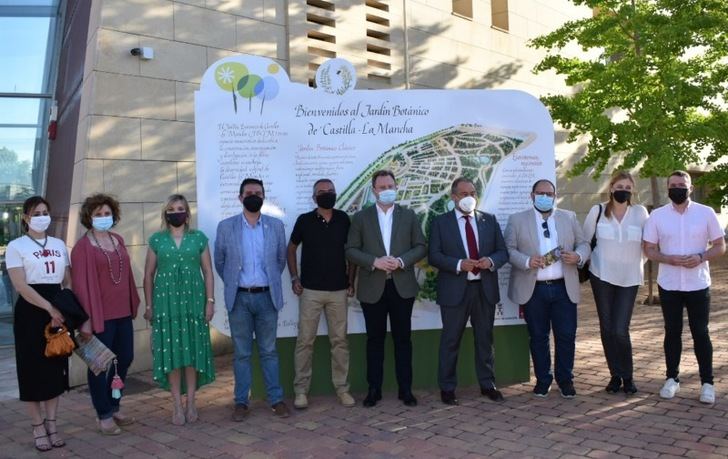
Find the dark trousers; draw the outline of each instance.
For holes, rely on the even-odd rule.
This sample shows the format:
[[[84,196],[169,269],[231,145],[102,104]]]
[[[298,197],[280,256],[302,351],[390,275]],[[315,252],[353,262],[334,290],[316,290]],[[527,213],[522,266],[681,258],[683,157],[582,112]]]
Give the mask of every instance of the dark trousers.
[[[463,332],[469,318],[473,329],[473,333],[475,349],[475,368],[479,383],[481,388],[494,388],[493,328],[495,311],[495,305],[488,302],[482,289],[480,281],[468,282],[462,304],[454,306],[441,306],[441,315],[443,324],[440,341],[439,354],[438,382],[441,390],[452,391],[457,387],[457,378],[456,369],[460,344]]]
[[[633,379],[633,360],[631,340],[629,330],[638,288],[638,285],[626,287],[618,286],[602,280],[592,274],[590,278],[591,285],[594,296],[600,324],[600,335],[607,363],[611,376],[626,379]]]
[[[659,292],[665,328],[664,347],[666,366],[666,377],[678,379],[682,348],[683,308],[687,309],[688,321],[694,345],[694,349],[700,372],[701,384],[713,384],[713,370],[712,365],[713,351],[708,328],[709,324],[710,296],[709,288],[695,291],[670,291],[659,287]]]
[[[524,306],[524,312],[529,334],[529,343],[535,375],[539,383],[550,384],[554,378],[551,373],[550,336],[550,331],[553,327],[555,346],[555,378],[558,385],[573,381],[573,370],[575,351],[575,342],[577,323],[577,313],[576,304],[569,299],[563,280],[549,285],[537,283],[531,298]]]
[[[111,382],[117,371],[122,381],[126,380],[127,371],[133,360],[134,347],[133,342],[133,323],[131,317],[116,319],[104,321],[104,331],[94,335],[116,355],[116,370],[113,363],[109,366],[109,370],[96,376],[89,370],[87,375],[89,390],[94,408],[99,419],[108,419],[115,413],[119,411],[120,399],[112,398]]]
[[[387,317],[389,317],[394,345],[395,365],[395,371],[400,393],[411,391],[412,381],[412,364],[411,317],[414,298],[402,298],[398,293],[392,280],[387,280],[382,297],[375,303],[361,303],[367,334],[367,380],[370,389],[381,390],[383,379],[384,345],[387,328]]]

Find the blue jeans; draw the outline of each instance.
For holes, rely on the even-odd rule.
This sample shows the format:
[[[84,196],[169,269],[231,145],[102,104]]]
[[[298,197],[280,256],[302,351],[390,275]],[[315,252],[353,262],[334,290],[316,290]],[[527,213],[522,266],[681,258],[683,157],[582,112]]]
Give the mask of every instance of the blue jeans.
[[[251,360],[254,333],[256,338],[260,362],[266,387],[267,399],[271,406],[283,400],[283,391],[279,381],[279,367],[276,343],[278,313],[274,306],[269,292],[251,293],[238,291],[232,311],[227,312],[234,346],[234,356],[233,367],[235,380],[234,395],[235,404],[249,405],[249,393],[252,379]]]
[[[107,419],[112,417],[114,413],[119,412],[120,399],[112,399],[111,382],[117,371],[122,381],[126,380],[127,371],[133,360],[134,355],[133,332],[133,324],[131,316],[123,318],[104,321],[104,331],[94,335],[116,355],[117,364],[115,369],[112,363],[108,371],[95,375],[89,370],[87,375],[89,390],[94,408],[99,419]]]
[[[538,383],[551,384],[552,380],[550,346],[549,341],[551,328],[553,328],[555,347],[555,375],[556,381],[559,385],[573,381],[573,371],[577,322],[577,315],[576,304],[570,301],[564,282],[558,282],[549,285],[537,283],[531,298],[524,306],[525,318],[529,335],[529,344],[535,373]]]

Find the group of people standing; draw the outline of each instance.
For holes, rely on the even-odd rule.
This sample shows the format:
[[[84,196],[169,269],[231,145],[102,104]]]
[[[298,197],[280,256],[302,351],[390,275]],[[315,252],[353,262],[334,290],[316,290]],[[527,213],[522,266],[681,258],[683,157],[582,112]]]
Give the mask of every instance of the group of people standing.
[[[133,424],[136,420],[121,411],[121,390],[111,385],[114,380],[124,381],[134,356],[134,323],[140,302],[132,272],[130,257],[122,237],[111,230],[121,220],[121,209],[117,200],[107,194],[94,194],[82,203],[79,219],[86,232],[75,244],[69,258],[64,241],[46,234],[51,221],[49,202],[39,196],[28,198],[23,205],[23,226],[25,234],[9,243],[6,252],[7,270],[19,297],[15,306],[14,335],[20,401],[27,402],[32,423],[35,448],[43,452],[66,445],[55,427],[59,397],[68,387],[68,357],[45,357],[45,326],[59,327],[66,321],[54,303],[61,288],[71,288],[89,319],[79,327],[77,340],[84,342],[93,336],[114,353],[115,359],[109,369],[98,374],[88,371],[88,386],[99,432],[105,435],[119,435],[122,427]],[[153,323],[152,348],[154,364],[154,379],[163,387],[171,390],[174,404],[173,424],[196,421],[195,389],[214,380],[214,374],[208,324],[213,312],[209,299],[213,296],[212,266],[206,238],[201,232],[189,229],[190,210],[186,199],[180,195],[172,195],[162,211],[162,230],[150,237],[144,277],[145,317]],[[180,393],[187,391],[187,407],[183,414]]]
[[[453,181],[450,191],[453,209],[432,219],[428,244],[416,213],[397,203],[397,181],[392,171],[380,170],[371,175],[374,204],[350,217],[336,208],[336,188],[330,179],[320,179],[313,184],[314,210],[298,216],[288,242],[282,220],[260,213],[266,196],[262,180],[245,178],[238,189],[243,211],[219,223],[212,258],[205,234],[189,227],[190,209],[184,196],[172,195],[162,210],[162,230],[150,236],[144,274],[145,318],[152,322],[153,379],[172,393],[174,425],[196,421],[195,390],[215,379],[208,325],[214,310],[213,265],[224,284],[224,300],[234,348],[234,421],[247,418],[252,377],[251,354],[255,338],[269,405],[276,416],[290,415],[280,382],[276,337],[279,312],[284,304],[281,274],[288,265],[293,293],[299,297],[299,325],[295,351],[294,408],[307,408],[313,349],[321,314],[325,315],[331,347],[332,382],[342,406],[355,406],[348,382],[347,302],[355,293],[362,307],[367,334],[366,359],[368,391],[362,405],[373,408],[382,397],[384,346],[388,321],[393,337],[398,398],[407,406],[418,405],[412,390],[411,314],[419,286],[414,267],[427,255],[429,264],[437,269],[437,297],[443,325],[439,350],[438,380],[443,404],[458,405],[456,369],[460,343],[468,320],[473,326],[476,374],[482,395],[497,403],[505,399],[494,383],[493,327],[496,305],[500,302],[498,270],[510,262],[509,298],[523,308],[536,382],[534,396],[547,397],[554,378],[564,398],[576,396],[573,375],[579,294],[578,270],[588,262],[599,317],[601,336],[610,376],[606,391],[635,394],[629,327],[638,287],[642,284],[645,257],[660,263],[658,282],[665,327],[666,381],[659,395],[670,399],[678,391],[683,309],[687,309],[701,376],[701,402],[714,403],[712,351],[708,330],[710,273],[707,261],[725,253],[724,234],[712,209],[690,200],[692,186],[689,174],[675,170],[667,180],[669,203],[651,213],[633,201],[637,190],[631,174],[617,172],[609,183],[609,200],[592,208],[582,228],[573,212],[556,207],[555,184],[545,179],[534,182],[530,196],[534,207],[510,216],[504,233],[493,215],[479,211],[475,183],[464,176]],[[45,325],[59,326],[65,320],[52,301],[62,287],[71,287],[90,318],[79,330],[82,336],[95,335],[118,356],[113,369],[98,375],[88,372],[89,387],[101,434],[115,435],[134,419],[123,415],[109,385],[115,375],[123,380],[133,359],[133,321],[140,303],[123,239],[111,230],[121,217],[118,201],[99,193],[83,202],[80,222],[88,229],[68,256],[64,242],[48,235],[50,205],[41,197],[28,198],[23,207],[24,236],[9,243],[6,256],[9,274],[19,297],[14,313],[20,399],[29,403],[36,449],[43,450],[64,446],[55,425],[59,395],[68,387],[68,359],[43,356]],[[550,330],[554,330],[555,364],[551,371]]]

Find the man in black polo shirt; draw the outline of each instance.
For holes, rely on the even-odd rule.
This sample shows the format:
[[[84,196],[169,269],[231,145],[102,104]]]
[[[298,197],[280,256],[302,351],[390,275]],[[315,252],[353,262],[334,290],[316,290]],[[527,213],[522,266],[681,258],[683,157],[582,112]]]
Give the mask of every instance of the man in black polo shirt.
[[[353,281],[354,271],[353,266],[347,267],[344,250],[350,224],[349,216],[344,212],[333,208],[336,200],[334,183],[328,179],[320,179],[313,186],[313,196],[318,208],[299,216],[293,229],[288,247],[288,264],[294,294],[300,296],[298,334],[295,351],[294,407],[302,410],[308,406],[307,395],[311,382],[313,349],[322,310],[326,318],[331,349],[332,381],[340,401],[345,406],[355,406],[355,401],[350,394],[348,381],[349,355],[347,337],[347,297],[354,294]],[[298,244],[303,244],[301,252],[301,275],[299,279],[296,255]]]

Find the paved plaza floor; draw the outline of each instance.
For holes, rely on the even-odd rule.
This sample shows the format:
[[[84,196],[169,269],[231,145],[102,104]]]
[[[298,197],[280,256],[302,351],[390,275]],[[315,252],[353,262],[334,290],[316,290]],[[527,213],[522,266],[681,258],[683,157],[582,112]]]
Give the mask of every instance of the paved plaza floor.
[[[217,358],[218,380],[202,389],[199,395],[200,421],[180,427],[172,425],[169,394],[152,386],[150,372],[134,375],[135,392],[124,399],[125,412],[139,420],[118,437],[105,437],[96,432],[94,414],[85,387],[78,388],[63,396],[57,426],[67,442],[67,447],[39,454],[32,447],[30,423],[22,403],[12,398],[12,389],[7,389],[14,372],[1,368],[0,419],[0,457],[162,458],[272,458],[347,457],[380,458],[540,457],[549,458],[590,457],[701,457],[728,458],[728,264],[724,259],[713,270],[711,333],[713,341],[717,399],[713,407],[699,403],[699,378],[686,321],[681,369],[681,390],[673,400],[662,400],[657,394],[663,382],[662,319],[659,306],[637,305],[631,326],[635,360],[635,381],[640,391],[635,396],[609,395],[603,390],[609,378],[600,341],[597,319],[589,287],[584,287],[579,312],[575,385],[579,395],[573,400],[562,399],[554,387],[547,399],[535,399],[531,393],[533,381],[501,388],[507,400],[499,405],[481,397],[476,387],[458,388],[460,406],[452,407],[441,404],[438,390],[415,391],[420,403],[416,408],[406,408],[389,392],[375,408],[342,408],[334,396],[311,396],[309,409],[295,412],[287,419],[277,419],[262,401],[252,402],[250,418],[240,423],[231,422],[232,373],[229,355]],[[637,300],[644,300],[645,294],[641,291]],[[359,403],[364,394],[356,394]]]

